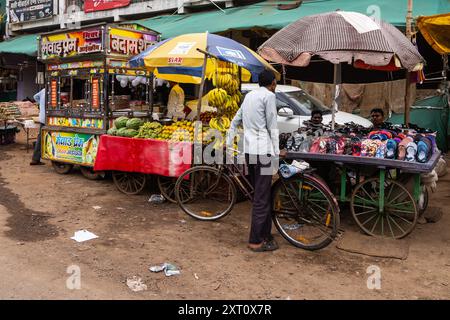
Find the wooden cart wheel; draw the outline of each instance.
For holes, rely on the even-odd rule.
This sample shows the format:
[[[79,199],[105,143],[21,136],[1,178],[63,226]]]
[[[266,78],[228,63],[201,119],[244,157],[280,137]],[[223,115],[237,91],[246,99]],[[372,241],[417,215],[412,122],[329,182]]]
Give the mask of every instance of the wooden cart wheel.
[[[72,170],[73,166],[72,164],[64,163],[60,162],[52,161],[52,165],[55,171],[59,174],[67,174]]]
[[[162,195],[169,201],[176,204],[175,187],[176,183],[178,179],[178,177],[170,177],[158,176],[157,182],[158,184],[159,189]],[[180,188],[182,188],[186,190],[189,190],[189,181],[185,181],[180,184]]]
[[[403,185],[396,181],[392,180],[386,180],[384,188],[384,200],[380,211],[380,182],[379,178],[372,178],[358,184],[354,189],[350,203],[351,212],[358,226],[366,233],[373,236],[386,237],[390,237],[398,239],[407,236],[414,228],[417,222],[418,216],[418,210],[416,202],[413,196]]]
[[[173,203],[176,203],[175,195],[174,191],[177,178],[172,177],[158,176],[157,179],[158,187],[162,195],[169,201]]]
[[[134,195],[139,193],[145,188],[147,178],[145,174],[137,173],[123,172],[115,171],[112,175],[114,183],[118,189],[120,191],[125,194],[130,195]]]
[[[80,170],[84,177],[85,177],[90,180],[97,180],[105,177],[105,172],[101,171],[94,171],[92,167],[80,166]]]

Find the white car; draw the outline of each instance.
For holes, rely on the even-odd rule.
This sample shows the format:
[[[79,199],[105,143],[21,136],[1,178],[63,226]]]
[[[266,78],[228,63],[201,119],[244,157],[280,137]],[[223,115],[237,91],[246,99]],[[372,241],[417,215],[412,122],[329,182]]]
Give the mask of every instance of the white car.
[[[276,100],[278,115],[278,128],[281,133],[291,133],[300,127],[304,126],[303,121],[311,119],[311,110],[320,110],[323,114],[323,123],[327,124],[331,122],[332,112],[330,108],[325,106],[322,102],[307,93],[302,89],[294,86],[282,85],[277,85],[276,90]],[[343,124],[351,122],[361,125],[365,127],[369,127],[373,124],[368,120],[360,116],[338,110],[335,114],[335,123],[344,125]],[[242,91],[244,95],[250,91],[260,88],[258,84],[244,83],[246,84],[242,84]]]

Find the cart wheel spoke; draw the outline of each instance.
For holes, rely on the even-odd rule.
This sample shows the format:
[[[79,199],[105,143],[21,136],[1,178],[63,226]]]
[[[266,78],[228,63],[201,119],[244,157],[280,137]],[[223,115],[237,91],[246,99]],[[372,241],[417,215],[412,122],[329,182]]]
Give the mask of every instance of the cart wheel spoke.
[[[351,211],[356,223],[365,232],[370,235],[379,236],[390,236],[394,238],[402,238],[412,231],[417,221],[417,208],[414,198],[408,190],[401,184],[394,180],[386,180],[385,204],[383,208],[378,207],[379,200],[368,190],[376,190],[378,198],[379,197],[380,183],[378,178],[372,178],[362,182],[356,186],[353,192],[351,202]],[[365,205],[368,200],[361,197],[361,195],[368,196],[373,195],[370,200],[375,200],[375,206]],[[379,208],[382,211],[378,212]]]
[[[365,214],[376,211],[378,209],[373,208],[373,209],[366,211],[361,212],[354,214],[357,216]]]

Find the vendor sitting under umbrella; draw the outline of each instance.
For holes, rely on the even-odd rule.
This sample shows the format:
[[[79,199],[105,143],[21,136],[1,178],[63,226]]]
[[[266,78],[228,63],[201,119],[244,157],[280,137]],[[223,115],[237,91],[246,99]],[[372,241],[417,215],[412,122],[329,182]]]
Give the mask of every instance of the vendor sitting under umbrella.
[[[173,117],[180,118],[184,118],[185,116],[184,109],[185,95],[184,91],[178,83],[170,81],[171,90],[169,96],[167,105],[167,109],[168,111],[167,116],[171,118]]]
[[[384,111],[380,108],[373,108],[370,113],[371,121],[373,125],[373,130],[378,130],[386,128],[386,123],[384,120]]]

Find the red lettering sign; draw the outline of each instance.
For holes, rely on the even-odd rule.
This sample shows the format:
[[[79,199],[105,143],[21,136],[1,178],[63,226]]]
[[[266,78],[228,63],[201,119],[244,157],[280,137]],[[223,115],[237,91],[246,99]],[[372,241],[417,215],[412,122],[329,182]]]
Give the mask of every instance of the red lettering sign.
[[[100,30],[96,30],[92,31],[87,31],[83,32],[83,37],[85,40],[96,39],[100,38]]]
[[[183,60],[183,58],[179,57],[169,57],[168,60],[168,64],[178,64],[178,65],[182,64]]]
[[[56,80],[52,80],[51,83],[51,107],[55,108],[56,106],[57,108],[57,82]]]
[[[99,108],[99,79],[97,78],[93,78],[92,81],[92,108],[97,109]]]
[[[125,7],[129,5],[131,1],[132,0],[85,0],[84,3],[84,11],[85,13],[106,10],[110,10],[121,7]]]

